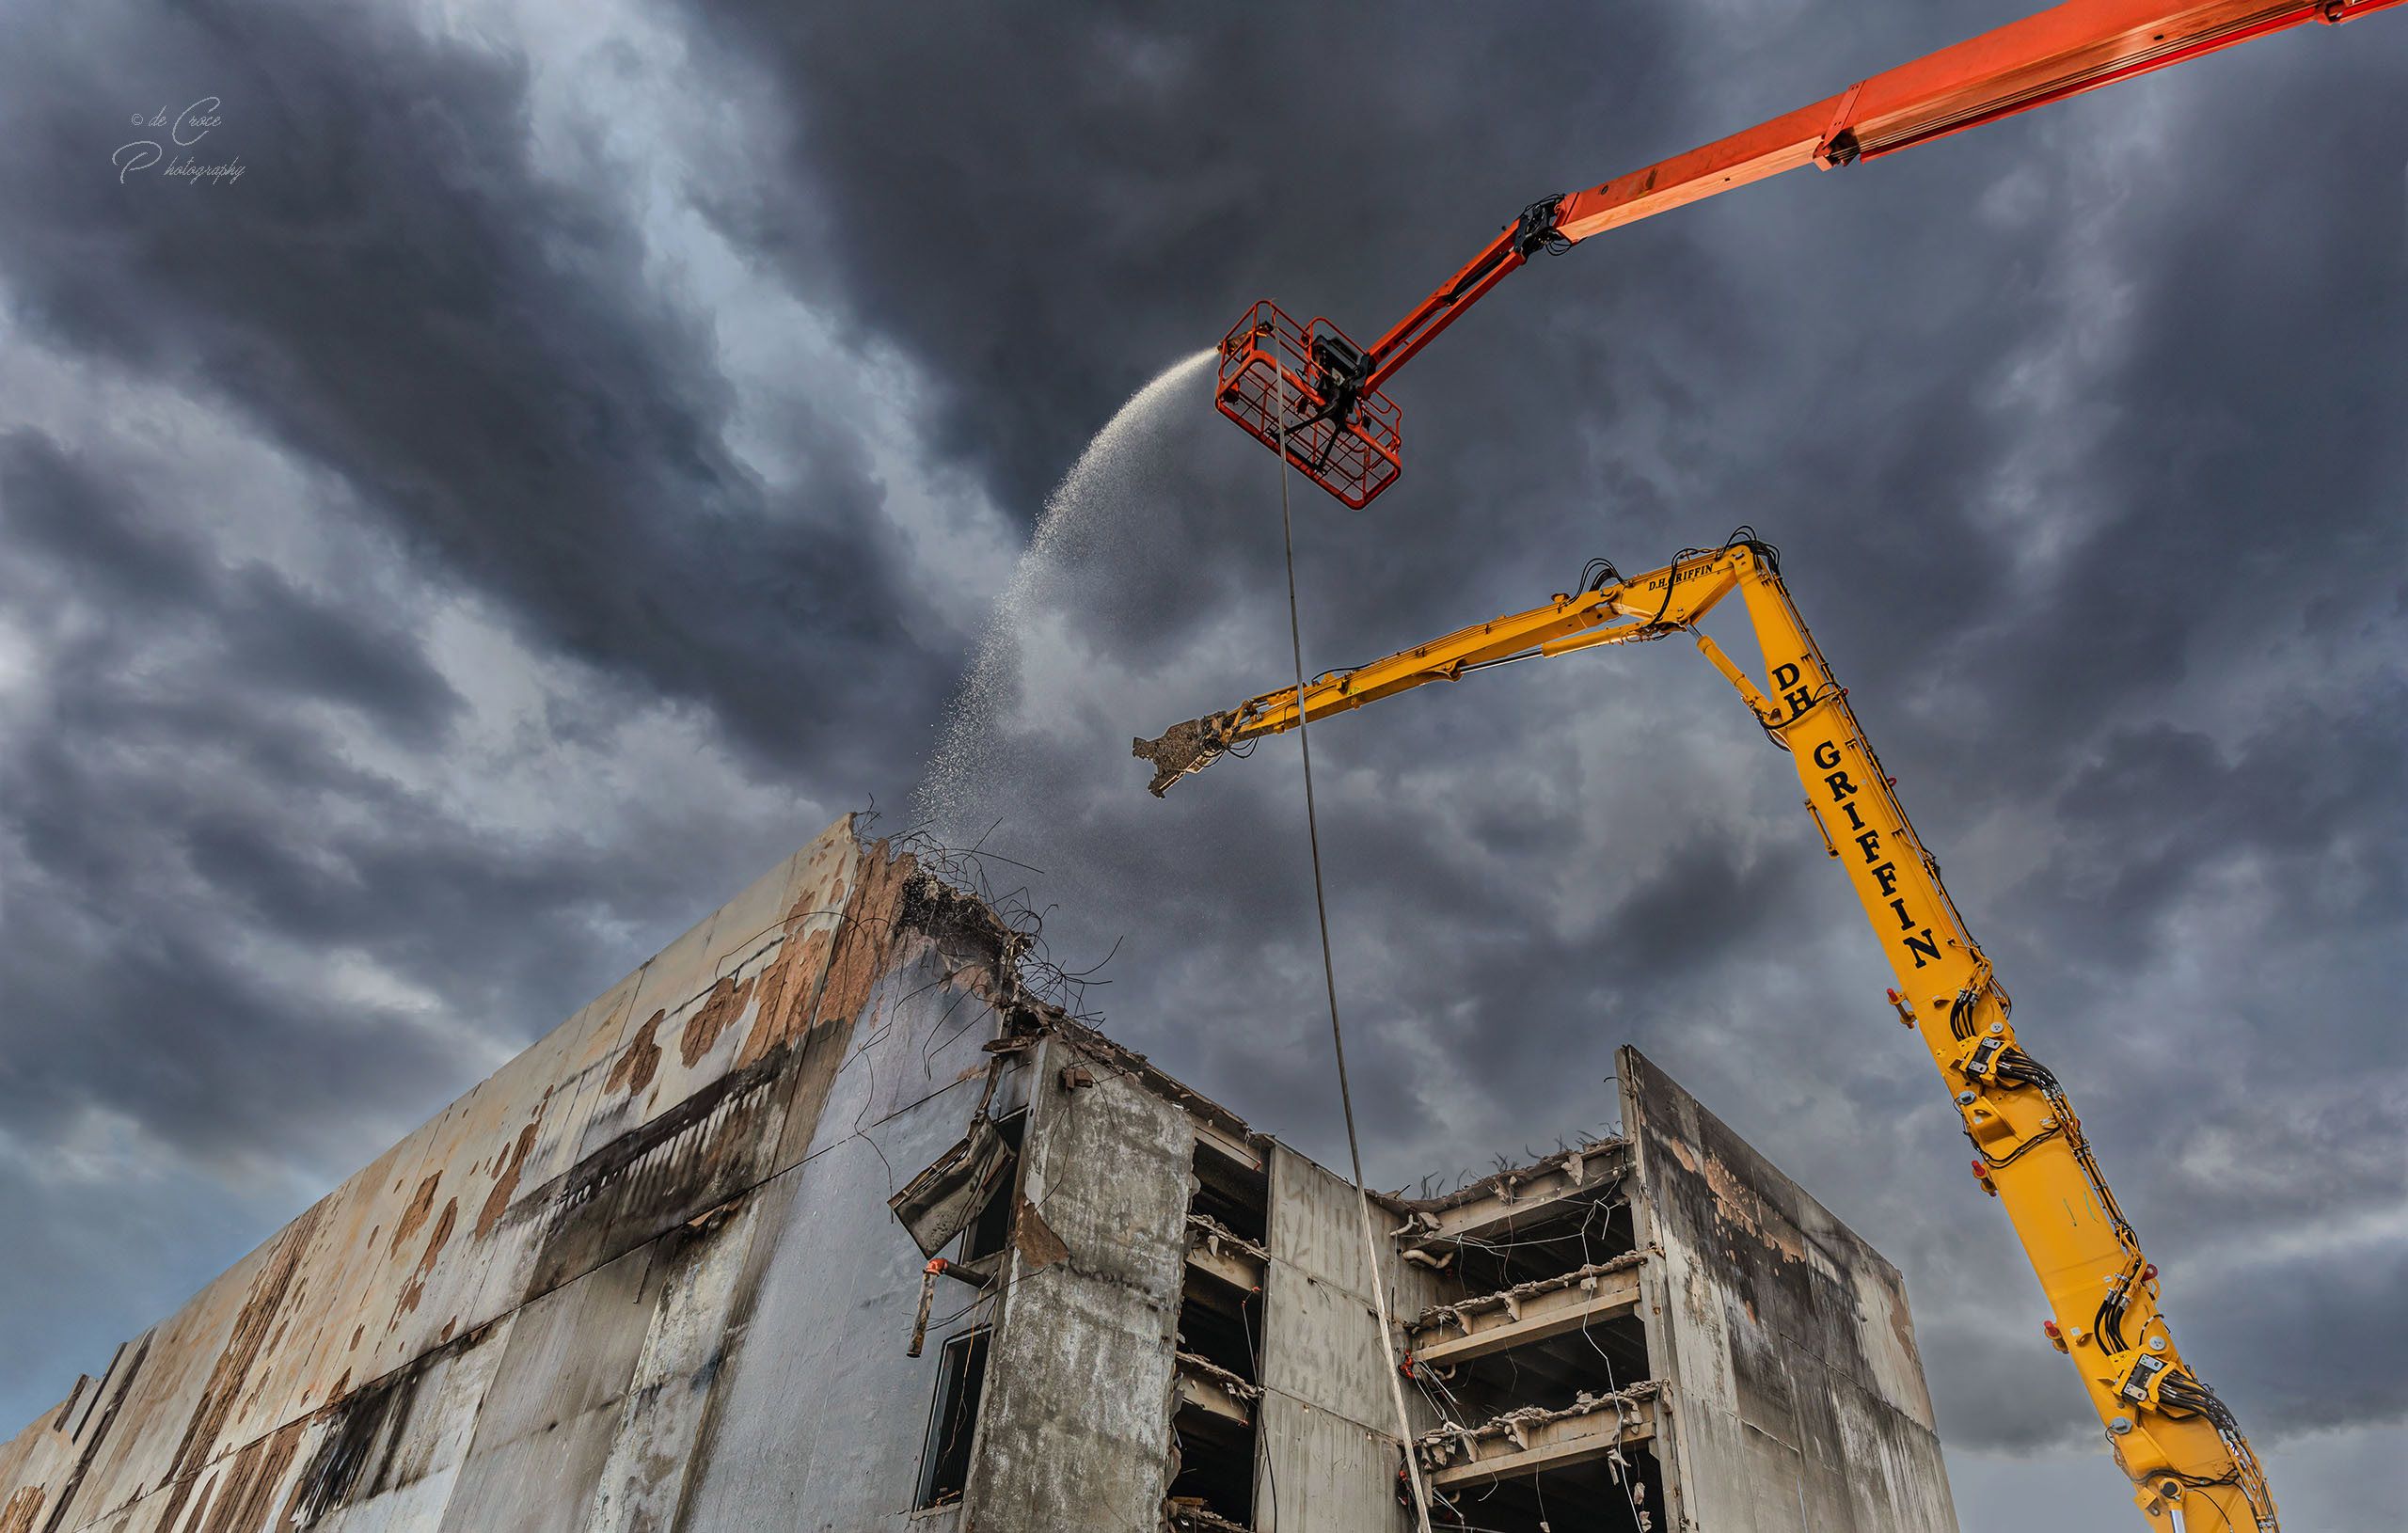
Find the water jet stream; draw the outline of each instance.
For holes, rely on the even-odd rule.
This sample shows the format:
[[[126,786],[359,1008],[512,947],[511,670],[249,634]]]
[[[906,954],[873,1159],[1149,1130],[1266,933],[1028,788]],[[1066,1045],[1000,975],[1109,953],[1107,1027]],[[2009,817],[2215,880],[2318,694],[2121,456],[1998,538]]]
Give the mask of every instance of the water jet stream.
[[[1054,608],[1065,576],[1108,516],[1140,503],[1129,477],[1140,461],[1139,450],[1211,367],[1217,354],[1210,346],[1176,362],[1131,396],[1092,439],[1047,498],[1034,533],[985,628],[974,661],[950,703],[915,799],[913,820],[943,838],[978,835],[986,827],[959,823],[980,802],[980,789],[995,763],[994,733],[1021,681],[1022,640],[1034,621]]]

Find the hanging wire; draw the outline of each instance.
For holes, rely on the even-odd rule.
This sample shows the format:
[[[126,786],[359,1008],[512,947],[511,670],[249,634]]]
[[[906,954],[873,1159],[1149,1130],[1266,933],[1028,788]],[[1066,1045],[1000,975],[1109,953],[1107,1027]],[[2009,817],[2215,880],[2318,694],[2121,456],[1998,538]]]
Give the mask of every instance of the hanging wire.
[[[1302,759],[1311,870],[1328,1008],[1345,1129],[1378,1324],[1380,1356],[1390,1388],[1418,1531],[1432,1533],[1428,1504],[1398,1366],[1392,1351],[1393,1327],[1380,1252],[1363,1170],[1347,1072],[1327,918],[1307,722],[1290,491],[1288,447],[1288,396],[1285,373],[1275,367],[1280,473],[1280,502],[1291,623],[1291,651],[1296,680],[1297,725]]]

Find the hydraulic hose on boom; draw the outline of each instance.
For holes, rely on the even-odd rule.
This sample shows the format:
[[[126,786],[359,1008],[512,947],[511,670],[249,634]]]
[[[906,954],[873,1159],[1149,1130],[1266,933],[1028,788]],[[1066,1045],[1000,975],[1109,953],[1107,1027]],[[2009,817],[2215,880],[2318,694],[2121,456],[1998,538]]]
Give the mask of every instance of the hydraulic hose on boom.
[[[1591,188],[1535,199],[1460,269],[1370,346],[1360,346],[1323,317],[1301,325],[1267,299],[1255,304],[1223,340],[1216,402],[1220,410],[1343,502],[1359,510],[1395,482],[1402,468],[1401,413],[1383,388],[1393,374],[1488,292],[1541,250],[1559,252],[1595,235],[1805,165],[1830,169],[1890,154],[1987,122],[2299,25],[2343,23],[2402,3],[2399,0],[2071,0],[1851,85],[1837,94]],[[1276,415],[1284,401],[1290,414],[1284,434]]]
[[[1154,768],[1153,794],[1246,743],[1420,686],[1519,660],[1685,635],[1738,691],[1772,743],[1791,754],[1828,856],[1842,863],[1898,981],[1889,1002],[1926,1047],[1959,1113],[1980,1187],[2002,1203],[2039,1279],[2053,1315],[2043,1329],[2050,1343],[2071,1358],[2139,1505],[2163,1529],[2174,1513],[2185,1533],[2277,1532],[2276,1506],[2236,1418],[2184,1361],[2159,1309],[2159,1275],[2105,1180],[2061,1081],[2022,1047],[2011,1019],[2011,1001],[1950,896],[1855,714],[1781,581],[1777,552],[1744,528],[1721,549],[1687,551],[1665,568],[1627,579],[1601,561],[1580,593],[1558,594],[1545,606],[1476,624],[1369,664],[1262,695],[1132,745]],[[1735,591],[1763,650],[1760,685],[1696,624]]]

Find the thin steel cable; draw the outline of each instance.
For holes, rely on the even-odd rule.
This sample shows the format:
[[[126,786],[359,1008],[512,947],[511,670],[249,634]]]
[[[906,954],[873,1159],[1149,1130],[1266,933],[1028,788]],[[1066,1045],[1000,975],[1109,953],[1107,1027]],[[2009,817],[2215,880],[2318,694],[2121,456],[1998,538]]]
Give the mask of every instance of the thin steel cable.
[[[1383,1367],[1390,1387],[1419,1533],[1432,1533],[1425,1489],[1418,1465],[1398,1363],[1392,1351],[1394,1329],[1382,1270],[1381,1256],[1363,1172],[1345,1058],[1327,918],[1307,722],[1290,491],[1286,380],[1274,356],[1281,511],[1296,692],[1297,731],[1301,749],[1312,875],[1327,1001],[1343,1116],[1377,1320]]]

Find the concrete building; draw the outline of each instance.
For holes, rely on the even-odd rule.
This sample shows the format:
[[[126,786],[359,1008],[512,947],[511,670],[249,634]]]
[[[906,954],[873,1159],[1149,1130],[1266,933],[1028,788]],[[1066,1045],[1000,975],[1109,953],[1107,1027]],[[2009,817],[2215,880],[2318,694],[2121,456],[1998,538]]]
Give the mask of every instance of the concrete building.
[[[1018,937],[984,905],[843,821],[338,1189],[114,1357],[0,1451],[0,1533],[260,1533],[263,1530],[889,1529],[936,1533],[1174,1528],[1399,1533],[1402,1453],[1352,1186],[1029,993]],[[1941,1533],[1956,1526],[1900,1277],[1891,1266],[1633,1050],[1621,1051],[1622,1133],[1431,1199],[1379,1199],[1380,1262],[1409,1351],[1411,1431],[1444,1527]]]

